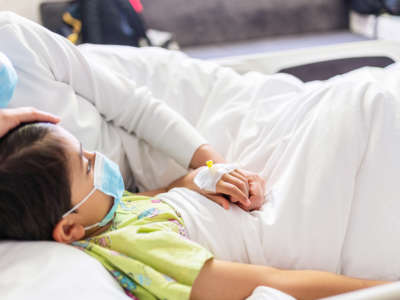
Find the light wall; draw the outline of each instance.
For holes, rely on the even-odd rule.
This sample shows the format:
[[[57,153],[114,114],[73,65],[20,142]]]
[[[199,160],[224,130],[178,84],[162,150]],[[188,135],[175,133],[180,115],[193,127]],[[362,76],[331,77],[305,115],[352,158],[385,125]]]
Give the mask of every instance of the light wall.
[[[61,2],[66,0],[50,0],[52,1],[44,0],[0,0],[0,10],[7,10],[12,11],[18,14],[28,18],[36,22],[41,23],[39,11],[39,5],[43,2]]]

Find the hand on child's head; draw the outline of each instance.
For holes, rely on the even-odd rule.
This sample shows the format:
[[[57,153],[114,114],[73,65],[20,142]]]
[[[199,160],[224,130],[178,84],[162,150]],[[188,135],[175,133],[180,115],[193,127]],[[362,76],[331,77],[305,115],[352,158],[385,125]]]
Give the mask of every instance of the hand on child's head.
[[[41,111],[31,107],[20,107],[18,108],[9,108],[0,110],[0,137],[4,136],[8,131],[16,127],[21,123],[37,121],[57,123],[61,120],[59,118],[49,113]]]

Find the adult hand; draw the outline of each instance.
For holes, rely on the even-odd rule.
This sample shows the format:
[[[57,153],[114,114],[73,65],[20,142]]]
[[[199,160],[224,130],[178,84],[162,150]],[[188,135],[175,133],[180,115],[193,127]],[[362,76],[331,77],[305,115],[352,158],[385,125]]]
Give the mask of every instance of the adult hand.
[[[57,117],[49,113],[43,112],[34,108],[30,107],[20,107],[22,108],[4,109],[0,109],[0,137],[4,136],[8,131],[16,127],[20,124],[26,122],[40,121],[45,122],[57,123],[61,120]]]
[[[238,203],[238,206],[247,211],[257,210],[261,208],[261,207],[265,202],[265,189],[266,183],[264,179],[256,173],[251,172],[246,170],[241,169],[237,171],[247,180],[249,187],[249,195],[250,205],[243,205],[242,203]]]

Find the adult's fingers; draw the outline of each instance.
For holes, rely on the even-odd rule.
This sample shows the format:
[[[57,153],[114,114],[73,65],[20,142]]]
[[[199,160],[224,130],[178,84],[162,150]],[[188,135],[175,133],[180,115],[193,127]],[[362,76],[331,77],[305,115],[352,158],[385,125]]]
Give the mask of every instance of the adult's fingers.
[[[240,201],[239,202],[245,205],[250,203],[249,199],[248,198],[239,188],[232,184],[224,181],[220,180],[217,185],[216,189],[217,193],[222,193],[231,197],[231,201],[234,202]]]
[[[229,173],[225,173],[221,178],[221,180],[232,184],[239,188],[246,196],[247,198],[249,195],[249,191],[246,179],[242,180],[234,176]]]
[[[244,205],[240,203],[238,204],[237,205],[242,209],[249,212],[255,210],[260,209],[262,206],[263,202],[260,202],[259,198],[254,195],[253,195],[249,198],[251,203],[250,205]]]
[[[249,177],[248,176],[248,175],[243,172],[243,171],[239,169],[237,169],[233,170],[245,178]]]
[[[0,110],[0,137],[4,136],[8,132],[12,129],[16,127],[20,124],[25,122],[40,121],[55,123],[57,123],[61,120],[59,118],[49,113],[43,112],[31,107],[24,107],[20,108],[4,109]]]
[[[250,184],[252,182],[258,183],[257,184],[259,190],[259,194],[263,196],[265,194],[266,182],[262,177],[257,174],[253,177],[254,178],[249,180]],[[251,187],[250,188],[251,190]]]
[[[262,187],[261,182],[257,181],[250,181],[250,191],[251,197],[250,195],[250,200],[252,204],[251,206],[251,210],[258,209],[263,205],[265,201],[264,190],[263,185]]]
[[[238,203],[237,206],[238,206],[245,211],[249,212],[250,210],[251,212],[251,205],[248,205],[246,206],[241,203]]]
[[[247,176],[243,176],[237,169],[229,173],[231,175],[237,178],[246,183],[247,187],[247,189],[249,189],[248,180],[246,177]]]
[[[10,109],[10,115],[11,115],[20,123],[37,121],[54,123],[58,123],[60,120],[60,118],[56,116],[49,113],[38,110],[34,108],[28,107],[21,107],[23,108]]]
[[[214,195],[206,194],[205,196],[212,200],[213,201],[220,205],[225,209],[228,210],[230,206],[229,203],[229,202],[225,197],[218,195]]]

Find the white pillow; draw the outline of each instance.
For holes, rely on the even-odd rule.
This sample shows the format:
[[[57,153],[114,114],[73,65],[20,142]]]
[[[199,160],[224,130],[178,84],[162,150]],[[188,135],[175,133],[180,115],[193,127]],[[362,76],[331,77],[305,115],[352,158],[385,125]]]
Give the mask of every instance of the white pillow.
[[[5,241],[0,243],[0,299],[15,300],[26,299],[55,300],[87,299],[106,300],[125,300],[130,299],[109,272],[95,259],[74,247],[54,242],[25,242]]]

